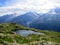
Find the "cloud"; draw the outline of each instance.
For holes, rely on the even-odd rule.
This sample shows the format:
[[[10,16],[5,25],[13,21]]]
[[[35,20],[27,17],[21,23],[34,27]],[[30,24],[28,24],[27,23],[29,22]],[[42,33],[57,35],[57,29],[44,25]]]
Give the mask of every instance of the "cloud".
[[[9,6],[11,7],[1,7],[0,10],[0,16],[8,14],[12,14],[17,13],[21,14],[29,11],[26,10],[21,8],[17,8],[13,6]]]
[[[50,0],[55,3],[60,3],[60,0]]]
[[[1,7],[0,8],[0,15],[7,14],[16,13],[20,13],[20,14],[25,12],[34,11],[40,13],[45,13],[49,11],[50,9],[55,8],[56,5],[58,7],[60,5],[59,1],[60,2],[59,0],[55,1],[57,0],[9,0],[11,1],[7,0],[5,1],[5,5]]]

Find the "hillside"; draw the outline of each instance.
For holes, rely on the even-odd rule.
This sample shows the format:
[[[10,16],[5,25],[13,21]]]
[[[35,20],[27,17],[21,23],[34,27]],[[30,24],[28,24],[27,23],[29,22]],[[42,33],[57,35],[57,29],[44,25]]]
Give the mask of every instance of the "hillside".
[[[60,13],[56,14],[52,14],[46,13],[48,14],[44,14],[37,19],[31,22],[29,25],[31,28],[35,28],[43,30],[53,30],[59,32],[60,32]]]
[[[23,26],[20,25],[15,23],[1,23],[0,26],[0,45],[60,45],[60,33],[52,31],[45,30],[43,31],[44,30],[33,29],[35,28],[30,28]],[[40,35],[36,34],[31,34],[28,36],[27,37],[16,34],[15,30],[16,32],[18,30],[31,30],[35,32],[37,32],[44,33]]]

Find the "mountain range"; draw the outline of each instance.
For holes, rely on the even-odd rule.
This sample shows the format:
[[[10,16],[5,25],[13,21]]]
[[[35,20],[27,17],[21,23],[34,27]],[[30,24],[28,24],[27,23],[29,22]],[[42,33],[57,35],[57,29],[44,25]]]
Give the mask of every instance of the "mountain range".
[[[26,26],[33,28],[35,28],[45,30],[49,30],[60,31],[60,8],[56,8],[51,10],[47,13],[43,14],[39,14],[35,12],[28,12],[24,14],[16,16],[18,14],[7,14],[3,16],[0,16],[0,23],[2,23],[11,22],[20,24]]]

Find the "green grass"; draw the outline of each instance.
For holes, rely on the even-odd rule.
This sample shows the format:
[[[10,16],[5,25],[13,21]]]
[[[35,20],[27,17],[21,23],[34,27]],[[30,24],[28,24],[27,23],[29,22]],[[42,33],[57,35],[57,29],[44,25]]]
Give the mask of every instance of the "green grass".
[[[25,43],[29,43],[35,41],[40,41],[44,40],[45,42],[49,41],[53,42],[60,43],[60,33],[58,32],[57,32],[46,30],[42,31],[44,30],[33,29],[35,28],[30,28],[23,26],[20,25],[15,23],[4,23],[0,24],[0,44],[5,41],[9,43],[12,43],[16,41],[18,43],[24,44]],[[31,30],[37,32],[39,32],[45,34],[45,35],[30,34],[29,36],[25,37],[15,34],[17,33],[14,32],[18,30]],[[41,38],[41,39],[40,40],[40,38]],[[32,45],[33,45],[33,44],[32,43]]]
[[[23,43],[21,44],[28,43],[29,43],[29,40],[25,38],[27,37],[25,37],[19,36],[15,36],[14,39],[15,39],[17,43]]]

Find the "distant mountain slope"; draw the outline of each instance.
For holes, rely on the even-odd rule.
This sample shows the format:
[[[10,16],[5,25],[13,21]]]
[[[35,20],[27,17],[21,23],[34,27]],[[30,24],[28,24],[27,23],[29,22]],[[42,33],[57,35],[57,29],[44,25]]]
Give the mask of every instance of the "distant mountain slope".
[[[60,31],[60,14],[45,14],[43,15],[34,21],[30,24],[30,27],[35,28],[46,30],[47,28],[47,30],[51,30]]]
[[[16,17],[9,21],[10,22],[14,22],[20,24],[27,26],[28,26],[30,22],[31,22],[38,17],[38,14],[30,12],[26,13],[22,15],[20,15]]]
[[[27,26],[28,26],[28,24],[38,17],[38,14],[34,12],[27,12],[27,13],[19,15],[20,16],[15,16],[18,14],[7,14],[3,16],[0,17],[0,23],[10,22],[14,22],[20,24]]]
[[[0,18],[0,23],[2,23],[6,21],[7,19],[11,17],[11,15],[5,15],[1,17]]]
[[[56,13],[60,13],[60,8],[58,7],[54,9],[56,10],[55,11]]]
[[[4,23],[7,22],[16,17],[16,14],[5,14],[7,15],[0,16],[0,23]]]

